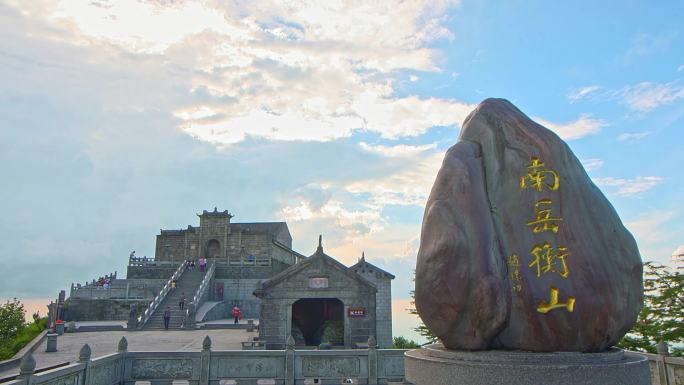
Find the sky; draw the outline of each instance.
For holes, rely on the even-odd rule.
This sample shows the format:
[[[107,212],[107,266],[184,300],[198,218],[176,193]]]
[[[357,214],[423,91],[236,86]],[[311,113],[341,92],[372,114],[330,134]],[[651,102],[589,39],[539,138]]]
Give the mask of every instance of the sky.
[[[0,298],[17,297],[37,307],[74,282],[83,282],[116,270],[123,275],[130,250],[152,257],[158,230],[197,225],[196,213],[215,207],[232,212],[236,222],[287,221],[296,251],[312,255],[320,232],[326,252],[349,266],[365,252],[367,260],[394,273],[394,334],[417,338],[409,329],[416,321],[407,315],[424,204],[446,150],[456,142],[464,118],[483,98],[503,97],[566,140],[637,240],[643,260],[669,263],[673,254],[684,254],[684,227],[682,165],[684,157],[684,2],[613,1],[593,2],[415,0],[359,2],[315,1],[110,1],[0,1],[0,264]]]

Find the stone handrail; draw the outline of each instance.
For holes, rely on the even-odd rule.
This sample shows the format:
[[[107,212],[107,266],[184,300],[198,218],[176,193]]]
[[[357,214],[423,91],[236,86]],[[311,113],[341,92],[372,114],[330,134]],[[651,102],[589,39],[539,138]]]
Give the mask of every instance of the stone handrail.
[[[70,293],[70,298],[75,299],[87,299],[91,300],[96,299],[134,300],[144,300],[150,298],[149,289],[145,286],[141,287],[131,287],[130,283],[125,286],[120,286],[110,287],[106,289],[100,286],[96,287],[86,286],[76,287],[72,286]]]
[[[99,287],[101,288],[102,286],[98,284],[99,279],[93,279],[93,280],[89,282],[85,282],[82,286],[80,283],[72,283],[71,285],[71,290],[84,288]],[[114,272],[109,274],[103,275],[105,276],[100,278],[102,278],[110,280],[110,284],[117,280],[117,276],[118,272],[116,271]]]
[[[376,349],[374,340],[369,341],[369,349],[339,350],[295,350],[294,342],[291,338],[285,350],[212,350],[210,337],[205,337],[201,351],[133,352],[127,350],[127,341],[124,336],[119,343],[118,352],[91,360],[91,348],[86,344],[80,351],[77,363],[39,373],[35,373],[35,361],[31,355],[22,361],[20,374],[16,379],[2,384],[23,385],[52,385],[65,384],[120,385],[134,384],[140,381],[148,381],[154,384],[172,384],[175,380],[184,381],[191,385],[208,385],[233,381],[238,384],[253,384],[260,380],[268,380],[277,385],[295,385],[311,379],[318,379],[325,383],[339,383],[350,378],[354,383],[377,384],[404,380],[404,350]]]
[[[648,357],[651,372],[651,385],[677,385],[684,384],[684,358],[669,356],[669,352],[665,351],[660,354],[645,353],[639,352],[626,352],[630,354],[640,354]]]
[[[158,307],[163,301],[171,289],[171,285],[174,280],[177,281],[182,275],[185,271],[186,262],[184,260],[176,270],[172,276],[166,283],[158,295],[154,299],[150,304],[143,314],[139,319],[138,328],[142,328],[149,320],[155,311]]]
[[[350,378],[354,383],[379,384],[404,381],[404,349],[377,349],[373,338],[369,339],[367,349],[340,350],[295,350],[294,341],[291,337],[287,341],[285,350],[212,350],[210,337],[205,337],[202,351],[131,352],[127,350],[128,342],[123,336],[118,345],[118,352],[91,360],[91,349],[86,343],[79,353],[78,362],[39,373],[35,371],[36,363],[30,353],[21,362],[20,373],[15,379],[1,383],[12,385],[57,385],[62,384],[125,385],[134,384],[138,381],[147,381],[158,384],[170,384],[175,380],[186,381],[191,385],[205,385],[223,383],[231,380],[238,384],[253,384],[260,380],[269,380],[276,385],[292,385],[302,383],[306,380],[317,379],[325,383],[339,383]],[[657,354],[625,352],[629,354],[645,354],[652,368],[652,385],[679,385],[684,379],[684,359]]]
[[[158,261],[153,258],[141,257],[129,257],[129,266],[164,266],[175,265],[178,261]]]
[[[195,323],[194,321],[195,313],[206,300],[210,283],[214,276],[216,265],[212,262],[209,266],[201,283],[186,310],[182,328],[195,328]]]

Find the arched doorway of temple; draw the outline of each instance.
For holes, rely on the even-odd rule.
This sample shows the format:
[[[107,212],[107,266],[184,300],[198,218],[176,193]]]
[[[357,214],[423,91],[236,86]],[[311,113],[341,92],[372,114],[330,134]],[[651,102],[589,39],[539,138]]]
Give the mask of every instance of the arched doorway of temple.
[[[292,306],[292,327],[291,334],[295,340],[295,344],[301,346],[317,346],[322,343],[329,343],[333,345],[344,345],[344,305],[338,298],[314,298],[312,299],[301,299],[295,302]]]
[[[208,241],[205,254],[206,258],[219,258],[221,255],[221,249],[219,241],[215,239],[212,239]]]

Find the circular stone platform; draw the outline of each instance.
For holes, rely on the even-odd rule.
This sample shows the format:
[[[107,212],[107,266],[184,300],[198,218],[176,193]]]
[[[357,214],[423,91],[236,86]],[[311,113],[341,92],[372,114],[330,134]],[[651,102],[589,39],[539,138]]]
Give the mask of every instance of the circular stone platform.
[[[544,353],[513,351],[458,351],[448,350],[440,344],[432,344],[416,350],[405,352],[405,365],[406,379],[415,385],[585,385],[650,385],[650,373],[647,357],[635,354],[625,354],[622,350],[614,348],[602,353],[576,353],[572,352]]]

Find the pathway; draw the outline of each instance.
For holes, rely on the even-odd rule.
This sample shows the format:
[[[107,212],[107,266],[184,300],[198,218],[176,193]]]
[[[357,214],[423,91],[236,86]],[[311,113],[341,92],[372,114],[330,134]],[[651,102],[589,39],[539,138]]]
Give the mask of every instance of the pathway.
[[[179,330],[159,331],[155,330],[130,332],[120,331],[66,333],[58,337],[58,351],[53,353],[46,353],[46,340],[35,350],[34,355],[36,362],[36,369],[65,362],[77,362],[78,354],[84,344],[88,343],[92,350],[93,358],[116,352],[118,343],[123,335],[128,339],[128,351],[201,351],[203,338],[207,335],[212,339],[212,350],[240,350],[242,341],[251,341],[254,337],[258,336],[258,332],[247,332],[243,329],[239,330],[223,329],[225,330],[195,330],[191,331]],[[18,372],[18,368],[0,373],[0,378]]]

